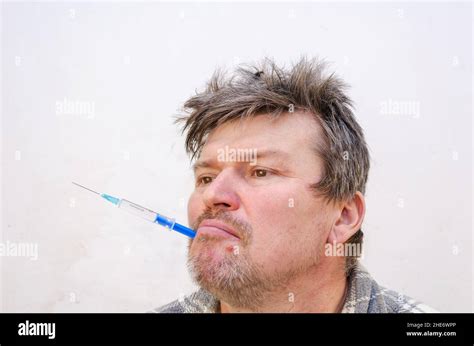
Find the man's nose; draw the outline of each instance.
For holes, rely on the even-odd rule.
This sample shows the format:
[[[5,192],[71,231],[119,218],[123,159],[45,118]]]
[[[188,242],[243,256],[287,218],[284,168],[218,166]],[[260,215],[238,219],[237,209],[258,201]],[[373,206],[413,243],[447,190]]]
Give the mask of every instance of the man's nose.
[[[229,211],[238,209],[240,204],[240,200],[236,191],[237,179],[234,172],[229,168],[228,168],[221,171],[215,179],[207,186],[203,195],[204,202],[206,206],[212,209],[220,208]]]

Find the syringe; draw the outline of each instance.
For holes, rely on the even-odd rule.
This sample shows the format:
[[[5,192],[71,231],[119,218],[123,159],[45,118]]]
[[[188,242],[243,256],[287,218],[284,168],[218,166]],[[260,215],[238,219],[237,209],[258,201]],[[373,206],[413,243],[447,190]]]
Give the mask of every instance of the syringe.
[[[169,229],[183,234],[191,238],[195,237],[196,232],[191,229],[180,224],[176,223],[174,219],[164,216],[146,208],[129,201],[125,199],[121,199],[104,193],[97,192],[79,184],[72,182],[74,184],[98,195],[120,208],[125,210],[133,214],[141,217],[147,220],[164,226]]]

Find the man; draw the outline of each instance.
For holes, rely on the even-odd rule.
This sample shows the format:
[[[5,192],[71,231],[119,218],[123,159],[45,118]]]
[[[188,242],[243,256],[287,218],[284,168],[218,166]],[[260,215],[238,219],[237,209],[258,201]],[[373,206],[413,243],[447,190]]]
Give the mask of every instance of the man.
[[[195,188],[188,202],[188,222],[198,233],[189,244],[188,255],[190,271],[201,290],[153,311],[160,312],[352,312],[362,313],[383,312],[426,312],[432,309],[410,298],[379,286],[358,262],[359,251],[347,253],[347,249],[360,249],[363,237],[361,228],[366,208],[364,197],[369,168],[369,154],[362,130],[352,112],[351,101],[345,93],[345,84],[332,74],[326,76],[324,64],[312,59],[303,58],[289,69],[280,68],[270,59],[265,59],[256,67],[240,67],[231,78],[217,71],[210,80],[205,91],[197,94],[184,104],[187,115],[177,120],[184,122],[183,132],[187,130],[186,147],[194,162]]]

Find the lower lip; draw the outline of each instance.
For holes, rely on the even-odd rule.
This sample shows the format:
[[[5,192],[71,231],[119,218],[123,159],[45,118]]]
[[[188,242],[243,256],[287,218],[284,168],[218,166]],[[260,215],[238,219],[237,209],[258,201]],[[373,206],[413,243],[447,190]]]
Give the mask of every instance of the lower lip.
[[[219,237],[232,239],[237,240],[239,240],[239,238],[228,232],[220,228],[211,226],[203,226],[198,228],[198,234],[202,234],[210,236],[214,236]]]

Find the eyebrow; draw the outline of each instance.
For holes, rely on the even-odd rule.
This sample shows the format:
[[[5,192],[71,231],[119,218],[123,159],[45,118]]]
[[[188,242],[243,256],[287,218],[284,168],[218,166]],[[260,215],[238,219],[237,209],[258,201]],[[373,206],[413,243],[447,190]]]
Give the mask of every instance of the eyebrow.
[[[258,150],[257,148],[257,153],[256,157],[257,161],[259,159],[271,157],[275,157],[287,160],[287,159],[291,158],[290,157],[289,153],[279,150],[268,150],[266,149],[262,150]],[[203,168],[208,168],[217,166],[216,161],[215,159],[209,159],[207,160],[197,160],[192,166],[193,171],[196,172],[198,169]]]

